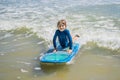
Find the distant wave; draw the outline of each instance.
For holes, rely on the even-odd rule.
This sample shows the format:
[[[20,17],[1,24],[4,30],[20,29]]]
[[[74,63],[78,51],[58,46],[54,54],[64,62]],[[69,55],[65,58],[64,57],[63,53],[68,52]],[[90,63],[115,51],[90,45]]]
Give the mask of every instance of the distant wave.
[[[105,4],[120,4],[120,0],[74,0],[76,1],[70,0],[59,0],[61,1],[55,0],[0,0],[0,4],[7,5],[13,4],[11,5],[21,4],[25,6],[26,5],[32,5],[30,4],[35,5],[37,5],[41,3],[44,4],[55,4],[59,5],[59,3],[64,4],[68,5],[66,4],[76,5],[74,4],[79,5],[92,5]],[[68,3],[65,3],[66,2]]]

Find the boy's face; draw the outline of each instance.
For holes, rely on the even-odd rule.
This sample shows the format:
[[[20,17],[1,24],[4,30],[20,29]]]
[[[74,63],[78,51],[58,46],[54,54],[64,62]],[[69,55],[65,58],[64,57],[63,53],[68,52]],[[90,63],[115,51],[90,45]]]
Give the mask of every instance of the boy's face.
[[[58,29],[61,31],[64,31],[66,28],[66,26],[64,25],[59,25]]]

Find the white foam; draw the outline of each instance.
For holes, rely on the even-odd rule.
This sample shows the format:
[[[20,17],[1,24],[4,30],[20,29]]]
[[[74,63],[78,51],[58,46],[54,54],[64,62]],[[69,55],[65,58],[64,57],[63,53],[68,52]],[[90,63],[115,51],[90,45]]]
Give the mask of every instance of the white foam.
[[[39,67],[35,67],[34,70],[41,70],[41,68]]]
[[[17,61],[19,63],[30,65],[32,63],[27,62]]]
[[[23,69],[19,70],[23,73],[29,72],[27,70]]]
[[[17,79],[20,80],[22,78],[19,76],[17,76]]]
[[[9,33],[5,34],[4,36],[0,37],[0,40],[13,36],[13,34]],[[2,43],[4,44],[8,43],[6,42]]]
[[[72,60],[66,63],[68,65],[74,64],[74,59],[72,59]]]
[[[96,31],[98,30],[94,31],[86,32],[81,36],[81,38],[80,42],[83,44],[87,44],[85,43],[92,41],[90,42],[94,42],[98,44],[98,46],[103,47],[109,48],[114,50],[115,49],[119,49],[120,47],[120,36],[118,32],[110,32],[105,30],[104,32],[104,30],[100,31]]]
[[[0,55],[3,56],[6,54],[1,53]]]
[[[11,21],[13,20],[9,21],[1,21],[0,19],[0,30],[13,30],[25,25],[27,24],[17,22]]]
[[[36,44],[41,44],[45,42],[43,41],[39,42]]]

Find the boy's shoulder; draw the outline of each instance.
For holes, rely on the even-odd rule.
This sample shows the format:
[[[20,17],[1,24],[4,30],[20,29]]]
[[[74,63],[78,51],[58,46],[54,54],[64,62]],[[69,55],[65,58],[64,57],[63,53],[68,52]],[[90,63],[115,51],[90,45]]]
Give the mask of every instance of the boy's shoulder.
[[[56,32],[59,32],[59,29],[57,29]]]
[[[69,30],[67,29],[63,30],[66,32],[69,32]]]
[[[70,30],[66,29],[62,32],[70,32],[68,31]],[[57,28],[56,32],[60,32],[59,28],[58,30]]]

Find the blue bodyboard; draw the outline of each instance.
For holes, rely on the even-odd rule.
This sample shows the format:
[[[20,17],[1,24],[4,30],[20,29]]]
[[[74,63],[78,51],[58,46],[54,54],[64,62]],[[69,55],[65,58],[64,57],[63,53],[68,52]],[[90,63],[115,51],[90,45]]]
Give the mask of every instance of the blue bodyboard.
[[[72,60],[73,57],[74,59],[74,57],[78,52],[80,48],[80,44],[78,43],[73,43],[72,52],[73,53],[67,53],[67,50],[70,48],[61,49],[60,50],[60,47],[59,44],[57,48],[59,49],[57,52],[53,52],[52,53],[53,49],[49,49],[45,54],[40,57],[40,62],[45,63],[66,63]]]

